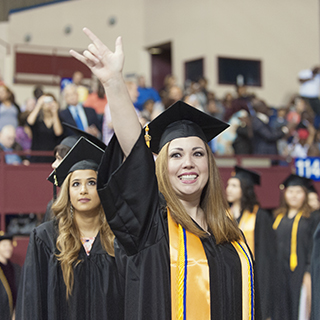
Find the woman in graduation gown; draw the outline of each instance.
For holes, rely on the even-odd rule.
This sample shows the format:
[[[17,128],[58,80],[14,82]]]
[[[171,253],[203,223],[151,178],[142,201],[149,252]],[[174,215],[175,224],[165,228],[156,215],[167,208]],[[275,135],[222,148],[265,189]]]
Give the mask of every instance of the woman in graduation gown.
[[[10,261],[13,251],[13,236],[7,233],[6,235],[3,231],[0,231],[0,304],[1,320],[9,320],[14,319],[16,301],[21,269],[19,265],[14,263]]]
[[[313,212],[308,204],[307,191],[309,180],[292,173],[283,183],[282,187],[284,188],[283,201],[282,206],[275,211],[275,220],[272,226],[276,232],[277,258],[276,287],[275,296],[276,300],[275,309],[275,315],[274,319],[287,319],[294,320],[301,319],[299,315],[304,315],[303,319],[308,319],[310,316],[311,294],[311,287],[310,264],[313,241],[312,237],[319,221],[319,212]]]
[[[118,291],[119,286],[114,258],[113,241],[114,237],[106,220],[97,191],[97,170],[103,151],[82,136],[56,169],[56,177],[61,188],[59,195],[52,207],[55,218],[36,227],[30,236],[26,258],[23,268],[18,296],[17,309],[17,319],[31,320],[79,320],[122,319],[123,306]]]
[[[178,102],[163,113],[150,123],[145,138],[122,78],[123,57],[121,38],[117,39],[115,52],[111,52],[90,30],[83,29],[93,42],[82,55],[71,50],[71,55],[86,64],[104,85],[111,110],[115,134],[107,148],[99,168],[98,179],[98,190],[109,224],[117,239],[116,258],[120,270],[125,298],[125,319],[153,320],[184,319],[252,319],[259,318],[258,311],[255,306],[253,262],[249,251],[236,224],[228,211],[228,205],[223,194],[218,170],[207,142],[225,129],[228,125],[182,102]],[[158,153],[156,170],[152,152]],[[150,148],[145,144],[150,142]]]
[[[243,168],[236,165],[234,171],[228,181],[226,189],[226,196],[230,206],[230,210],[233,216],[237,221],[241,230],[244,234],[255,260],[255,266],[257,286],[256,287],[259,292],[261,307],[262,319],[271,319],[273,308],[273,290],[272,286],[274,277],[275,267],[274,261],[275,253],[275,233],[272,227],[273,221],[272,215],[267,211],[262,209],[259,204],[254,188],[255,185],[260,185],[260,176],[257,172]]]

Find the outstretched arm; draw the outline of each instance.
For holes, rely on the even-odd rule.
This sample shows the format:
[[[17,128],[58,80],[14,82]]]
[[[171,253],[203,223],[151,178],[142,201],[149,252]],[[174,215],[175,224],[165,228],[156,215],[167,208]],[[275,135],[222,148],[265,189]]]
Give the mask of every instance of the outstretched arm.
[[[80,54],[71,49],[70,54],[89,67],[92,73],[96,75],[103,85],[107,96],[111,114],[112,122],[114,130],[123,152],[127,156],[137,140],[141,132],[141,127],[136,113],[127,90],[123,77],[122,72],[124,61],[124,57],[121,37],[118,37],[115,44],[115,51],[113,52],[101,42],[99,38],[88,29],[84,28],[83,30],[92,42],[84,52]]]

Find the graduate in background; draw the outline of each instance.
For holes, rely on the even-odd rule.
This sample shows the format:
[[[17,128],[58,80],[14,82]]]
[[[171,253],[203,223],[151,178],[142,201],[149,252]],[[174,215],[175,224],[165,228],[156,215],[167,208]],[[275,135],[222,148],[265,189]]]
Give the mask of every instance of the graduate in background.
[[[100,319],[111,320],[122,319],[123,306],[119,294],[117,272],[115,264],[113,242],[114,236],[106,220],[97,191],[97,168],[104,151],[82,136],[62,161],[50,178],[55,174],[58,182],[58,186],[61,187],[59,195],[52,208],[55,218],[36,227],[31,235],[22,274],[17,303],[17,319],[32,320],[96,320]]]
[[[15,315],[15,308],[18,288],[20,276],[20,266],[10,261],[13,251],[13,239],[12,235],[6,234],[2,231],[0,231],[0,314],[1,314],[0,318],[3,320],[9,320],[14,319]]]
[[[227,200],[230,205],[230,211],[239,224],[239,228],[241,229],[252,252],[255,259],[255,265],[257,288],[260,297],[261,305],[262,319],[271,319],[273,308],[273,298],[272,291],[273,277],[275,270],[274,260],[275,252],[275,234],[272,227],[273,221],[272,215],[268,211],[261,209],[254,190],[254,185],[260,185],[260,175],[256,172],[237,166],[228,181],[226,191]]]
[[[310,184],[308,188],[308,203],[314,212],[315,211],[320,209],[320,206],[319,197],[316,189],[312,183],[312,180],[310,180]]]
[[[121,39],[117,39],[115,52],[111,52],[90,30],[83,29],[92,41],[83,55],[71,50],[72,55],[87,65],[103,84],[108,97],[115,133],[107,148],[99,168],[98,177],[98,191],[110,226],[115,234],[119,247],[115,253],[118,260],[125,287],[125,319],[154,320],[183,319],[226,319],[231,320],[260,319],[254,292],[254,274],[252,258],[238,227],[228,211],[228,206],[222,189],[218,170],[208,143],[213,138],[229,126],[228,125],[180,101],[176,103],[150,122],[145,134],[141,127],[124,82],[122,72],[124,58]],[[155,165],[152,152],[159,153]]]
[[[299,319],[299,313],[303,311],[308,317],[310,316],[311,296],[311,287],[310,264],[313,241],[312,237],[319,221],[319,211],[313,212],[308,203],[307,191],[311,180],[292,174],[283,182],[282,188],[284,188],[283,199],[281,207],[275,210],[275,219],[273,227],[276,232],[277,254],[277,271],[275,275],[277,284],[275,294],[276,301],[275,308],[275,320],[286,319],[295,320]],[[304,296],[303,302],[299,297]]]

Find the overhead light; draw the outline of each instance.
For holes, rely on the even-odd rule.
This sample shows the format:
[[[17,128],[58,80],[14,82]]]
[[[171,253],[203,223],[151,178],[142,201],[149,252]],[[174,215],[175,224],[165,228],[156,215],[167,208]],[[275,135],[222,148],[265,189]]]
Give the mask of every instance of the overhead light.
[[[66,25],[64,29],[64,33],[66,34],[70,34],[72,31],[72,26],[70,25]]]
[[[28,43],[29,42],[32,40],[32,34],[31,33],[27,33],[26,35],[25,33],[24,40],[24,41]]]

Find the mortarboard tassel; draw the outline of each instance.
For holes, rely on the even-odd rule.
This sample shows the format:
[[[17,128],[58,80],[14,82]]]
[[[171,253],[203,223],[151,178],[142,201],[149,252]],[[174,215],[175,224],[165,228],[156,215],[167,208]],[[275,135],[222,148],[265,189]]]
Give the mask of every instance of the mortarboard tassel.
[[[58,182],[56,172],[56,170],[54,170],[54,177],[53,192],[53,197],[55,201],[57,197],[57,190]]]
[[[151,136],[149,134],[149,128],[147,124],[145,128],[145,133],[144,137],[147,145],[148,147],[149,148],[150,148],[150,144]]]

